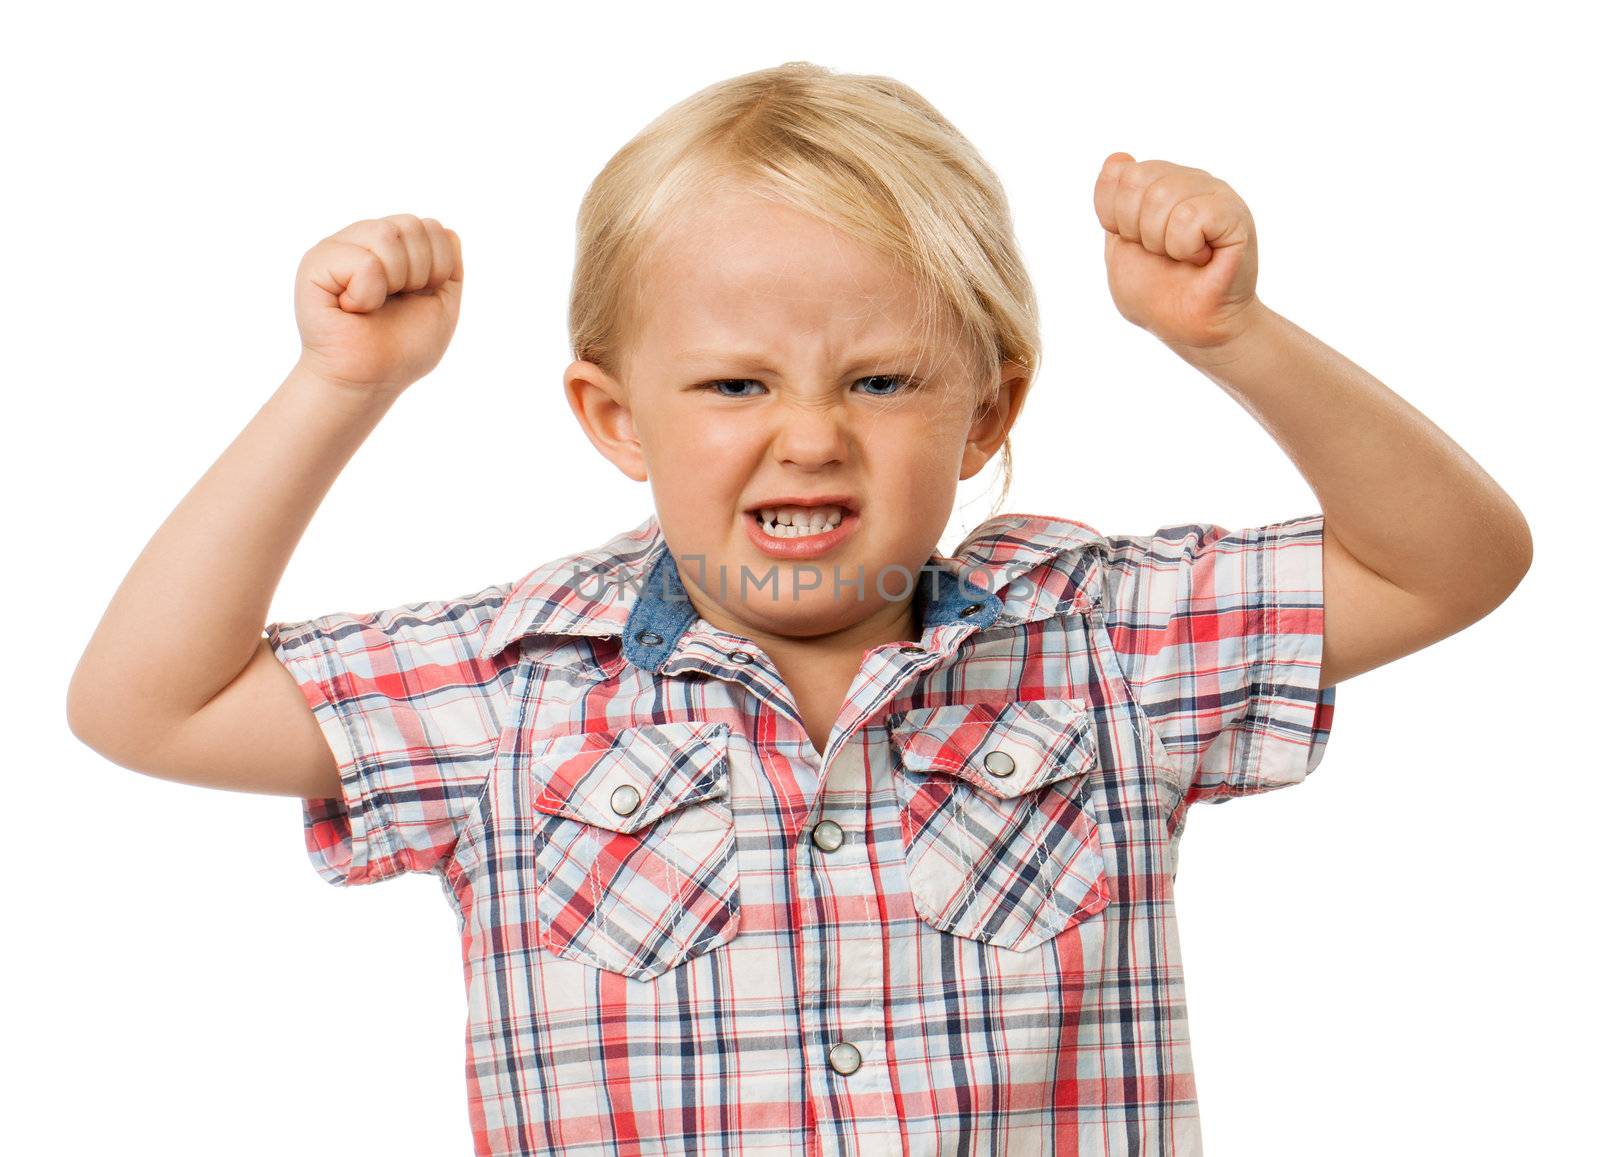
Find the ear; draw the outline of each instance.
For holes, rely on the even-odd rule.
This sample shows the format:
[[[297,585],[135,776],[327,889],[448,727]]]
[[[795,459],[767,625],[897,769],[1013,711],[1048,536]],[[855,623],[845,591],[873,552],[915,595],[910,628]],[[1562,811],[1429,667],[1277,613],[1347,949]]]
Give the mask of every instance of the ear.
[[[1000,449],[1018,416],[1032,379],[1030,370],[1018,363],[1006,361],[997,369],[1001,381],[994,401],[976,408],[963,453],[959,478],[965,480],[976,475]]]
[[[648,473],[635,427],[626,391],[621,383],[596,364],[580,360],[572,363],[564,373],[564,386],[569,404],[588,438],[599,451],[628,477],[636,481],[648,481]]]

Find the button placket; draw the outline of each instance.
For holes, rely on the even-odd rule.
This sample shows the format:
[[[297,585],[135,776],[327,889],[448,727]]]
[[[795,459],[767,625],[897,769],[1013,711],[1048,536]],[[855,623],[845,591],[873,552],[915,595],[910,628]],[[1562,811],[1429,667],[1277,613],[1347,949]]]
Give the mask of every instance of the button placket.
[[[859,735],[838,748],[826,770],[826,787],[815,802],[814,821],[801,835],[813,844],[796,858],[804,882],[801,893],[809,898],[828,897],[828,903],[805,904],[804,939],[820,946],[804,954],[808,963],[803,983],[814,996],[801,1004],[808,1014],[801,1025],[816,1052],[813,1072],[818,1096],[825,1096],[829,1082],[851,1078],[857,1096],[878,1097],[884,1074],[864,1065],[865,1053],[886,1029],[883,997],[886,965],[879,936],[846,935],[817,914],[834,909],[853,925],[879,912],[870,859],[862,853],[860,828],[871,804],[868,789],[868,754]]]

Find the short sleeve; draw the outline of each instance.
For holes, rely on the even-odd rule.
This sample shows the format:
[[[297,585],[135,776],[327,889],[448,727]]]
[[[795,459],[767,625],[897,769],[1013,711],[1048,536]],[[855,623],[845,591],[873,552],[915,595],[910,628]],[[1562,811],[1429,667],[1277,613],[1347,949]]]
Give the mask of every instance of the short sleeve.
[[[1323,515],[1318,514],[1233,532],[1211,524],[1173,525],[1146,536],[1108,536],[1102,576],[1102,607],[1109,637],[1138,700],[1181,778],[1179,808],[1272,790],[1303,781],[1322,759],[1331,728],[1336,687],[1319,688],[1323,647]]]
[[[462,598],[410,604],[371,613],[334,613],[303,621],[269,623],[264,631],[275,653],[298,684],[338,762],[341,797],[302,800],[304,840],[314,868],[329,883],[340,886],[375,883],[406,872],[434,872],[453,851],[457,839],[484,788],[505,718],[508,676],[504,658],[478,660],[477,652],[508,589],[499,585]]]

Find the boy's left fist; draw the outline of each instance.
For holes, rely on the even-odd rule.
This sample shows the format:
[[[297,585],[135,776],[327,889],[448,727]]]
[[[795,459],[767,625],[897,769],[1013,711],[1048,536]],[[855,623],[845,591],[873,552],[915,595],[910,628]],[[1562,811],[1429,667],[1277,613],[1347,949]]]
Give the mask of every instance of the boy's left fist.
[[[1255,321],[1258,253],[1254,222],[1247,206],[1230,186],[1202,170],[1159,160],[1138,161],[1123,151],[1107,156],[1094,188],[1094,209],[1106,233],[1105,256],[1110,291],[1120,314],[1172,346],[1200,350],[1220,347],[1238,336]]]

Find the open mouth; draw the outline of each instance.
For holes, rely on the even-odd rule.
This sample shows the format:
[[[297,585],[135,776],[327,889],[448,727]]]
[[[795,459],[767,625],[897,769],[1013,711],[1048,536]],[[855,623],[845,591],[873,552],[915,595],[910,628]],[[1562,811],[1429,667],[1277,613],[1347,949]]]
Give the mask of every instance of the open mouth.
[[[860,518],[854,500],[842,495],[831,495],[815,499],[784,498],[760,503],[746,509],[744,514],[753,542],[766,553],[780,557],[803,557],[825,552],[844,540],[854,529]]]
[[[831,495],[812,499],[787,498],[770,500],[746,508],[745,513],[755,519],[758,529],[772,537],[801,538],[824,534],[839,527],[845,520],[856,513],[855,502],[846,496]]]

